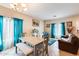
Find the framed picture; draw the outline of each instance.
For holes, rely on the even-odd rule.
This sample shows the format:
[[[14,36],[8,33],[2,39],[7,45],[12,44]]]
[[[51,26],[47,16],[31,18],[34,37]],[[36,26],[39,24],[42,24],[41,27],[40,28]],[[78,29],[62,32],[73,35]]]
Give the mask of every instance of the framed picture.
[[[77,33],[79,33],[79,30],[77,30]]]
[[[68,21],[67,23],[67,27],[72,27],[72,21]]]
[[[50,24],[46,24],[46,27],[49,28],[50,28]]]
[[[71,33],[73,29],[72,22],[73,21],[68,21],[67,24],[67,29],[68,33]]]
[[[37,20],[33,19],[32,22],[32,26],[35,26],[33,27],[39,26],[39,22],[40,24],[39,20]]]

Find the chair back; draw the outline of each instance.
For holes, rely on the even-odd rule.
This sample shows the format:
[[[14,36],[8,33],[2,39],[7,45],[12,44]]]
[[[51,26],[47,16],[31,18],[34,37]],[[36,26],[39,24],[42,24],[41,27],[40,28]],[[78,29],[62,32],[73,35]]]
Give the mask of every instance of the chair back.
[[[48,39],[49,37],[49,36],[48,32],[43,32],[42,38],[43,36],[44,39]]]
[[[35,46],[35,52],[34,50],[35,56],[43,56],[44,55],[43,50],[44,52],[44,46],[43,42],[40,43]]]
[[[48,39],[44,39],[44,55],[48,55]]]

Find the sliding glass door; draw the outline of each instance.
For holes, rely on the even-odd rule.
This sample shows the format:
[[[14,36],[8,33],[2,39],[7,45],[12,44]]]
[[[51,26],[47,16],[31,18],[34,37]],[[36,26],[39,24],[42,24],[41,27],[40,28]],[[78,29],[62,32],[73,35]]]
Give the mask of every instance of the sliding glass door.
[[[13,19],[12,19],[8,17],[4,17],[3,20],[3,46],[4,46],[3,50],[9,49],[9,48],[13,47],[13,43],[14,45],[13,41],[14,42],[13,38],[14,40],[13,36],[14,32],[13,34]]]
[[[3,49],[3,16],[0,16],[0,51],[4,50]]]
[[[64,34],[65,36],[65,23],[64,22],[62,23],[55,23],[51,24],[51,38],[62,37]]]
[[[13,18],[15,19],[3,16],[0,16],[0,51],[8,49],[14,46],[16,46],[16,43],[18,43],[18,40],[20,36],[23,31],[23,23],[22,19]]]

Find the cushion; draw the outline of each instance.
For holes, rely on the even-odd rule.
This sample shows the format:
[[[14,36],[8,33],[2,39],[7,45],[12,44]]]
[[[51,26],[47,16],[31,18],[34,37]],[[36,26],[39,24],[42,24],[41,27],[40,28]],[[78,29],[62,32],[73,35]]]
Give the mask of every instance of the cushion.
[[[78,40],[78,37],[74,35],[72,37],[71,43],[76,45]]]
[[[70,36],[67,35],[63,35],[65,36],[61,36],[61,38],[68,38]]]
[[[17,45],[16,43],[17,48],[18,48],[26,55],[32,52],[33,50],[33,48],[23,43],[18,43]]]
[[[63,38],[61,39],[68,42],[71,42],[72,34],[68,34],[70,35],[67,35]]]

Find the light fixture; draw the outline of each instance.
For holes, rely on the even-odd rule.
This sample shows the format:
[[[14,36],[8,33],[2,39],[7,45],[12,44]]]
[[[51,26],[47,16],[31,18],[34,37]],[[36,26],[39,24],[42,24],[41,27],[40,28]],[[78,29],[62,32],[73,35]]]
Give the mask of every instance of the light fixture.
[[[56,15],[52,16],[55,17],[56,17]]]
[[[22,11],[27,11],[27,9],[28,9],[26,4],[22,3],[11,3],[10,5],[11,9],[16,10],[14,11],[24,12]]]

